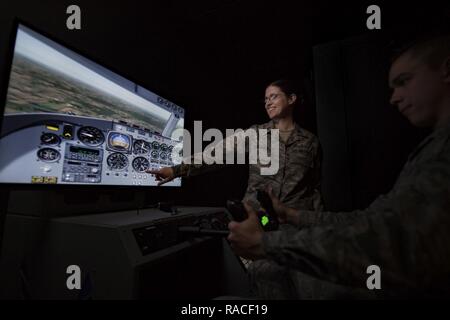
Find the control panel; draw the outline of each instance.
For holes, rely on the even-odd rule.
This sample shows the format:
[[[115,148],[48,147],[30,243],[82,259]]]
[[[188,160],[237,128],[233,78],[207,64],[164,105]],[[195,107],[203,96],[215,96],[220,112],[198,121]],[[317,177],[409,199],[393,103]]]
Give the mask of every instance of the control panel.
[[[98,119],[85,119],[81,117],[65,115],[54,115],[54,119],[44,120],[8,133],[0,139],[1,149],[10,151],[0,155],[0,180],[6,182],[57,184],[95,184],[140,186],[157,185],[154,177],[145,170],[175,165],[179,163],[182,153],[182,142],[165,137],[160,134],[123,122],[117,122]],[[179,178],[167,184],[176,186],[182,184]]]

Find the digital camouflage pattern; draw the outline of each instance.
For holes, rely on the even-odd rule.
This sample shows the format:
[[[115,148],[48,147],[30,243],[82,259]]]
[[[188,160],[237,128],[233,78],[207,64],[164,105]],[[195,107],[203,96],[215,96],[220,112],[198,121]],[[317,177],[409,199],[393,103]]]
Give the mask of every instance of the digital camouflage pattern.
[[[299,211],[301,224],[300,229],[292,227],[287,230],[264,233],[263,244],[268,260],[255,261],[250,270],[253,277],[266,277],[266,285],[255,286],[256,295],[267,298],[276,298],[277,294],[294,298],[301,298],[304,293],[312,298],[331,297],[337,293],[350,293],[351,298],[360,297],[365,298],[369,291],[365,285],[369,276],[366,272],[368,265],[378,265],[381,270],[381,289],[370,293],[385,297],[437,297],[450,296],[450,123],[448,125],[437,129],[422,142],[410,155],[393,188],[388,194],[378,197],[367,209],[350,212],[325,212]],[[290,279],[292,285],[285,287],[284,293],[275,279],[272,286],[267,283],[276,275]],[[278,270],[272,274],[267,269],[270,264],[274,271],[279,265],[286,266],[284,274]],[[359,291],[341,291],[343,287],[336,287],[336,283]],[[313,282],[314,278],[324,280],[320,282]]]
[[[319,210],[322,206],[322,202],[320,192],[320,181],[321,165],[320,148],[318,140],[313,134],[297,125],[285,143],[280,138],[279,149],[279,169],[277,173],[273,175],[261,175],[261,164],[249,164],[249,176],[248,185],[244,199],[257,206],[256,195],[256,190],[260,188],[265,188],[268,184],[272,187],[274,194],[286,205],[294,208],[308,210]],[[175,176],[180,176],[189,177],[204,174],[210,171],[219,169],[223,164],[219,165],[195,164],[182,164],[173,167]],[[269,122],[261,125],[254,125],[250,129],[275,129],[274,121]],[[270,130],[267,138],[270,140]],[[246,149],[248,152],[248,145]]]

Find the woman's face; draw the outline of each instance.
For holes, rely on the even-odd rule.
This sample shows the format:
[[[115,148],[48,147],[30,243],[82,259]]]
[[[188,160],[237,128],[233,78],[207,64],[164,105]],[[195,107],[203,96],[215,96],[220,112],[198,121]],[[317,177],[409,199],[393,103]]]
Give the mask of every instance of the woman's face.
[[[292,115],[294,102],[295,102],[296,96],[294,95],[287,96],[279,87],[270,85],[266,88],[265,95],[265,107],[268,115],[270,119],[278,119],[285,118]]]

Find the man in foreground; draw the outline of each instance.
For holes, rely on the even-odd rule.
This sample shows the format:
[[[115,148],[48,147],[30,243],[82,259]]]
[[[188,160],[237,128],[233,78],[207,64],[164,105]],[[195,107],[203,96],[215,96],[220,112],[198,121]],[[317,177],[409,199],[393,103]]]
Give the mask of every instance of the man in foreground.
[[[416,127],[430,127],[434,130],[410,155],[392,190],[388,194],[378,197],[367,209],[348,212],[317,212],[291,209],[284,206],[272,195],[272,200],[281,223],[288,223],[298,226],[297,230],[268,232],[264,233],[253,210],[247,205],[249,218],[241,223],[231,222],[229,239],[237,255],[255,260],[266,259],[284,267],[294,269],[314,278],[349,287],[368,290],[366,286],[368,266],[376,265],[381,269],[381,290],[377,290],[377,294],[383,297],[450,297],[450,35],[430,38],[416,42],[393,61],[389,75],[389,84],[393,90],[391,102]],[[257,296],[259,296],[258,275],[254,275]]]

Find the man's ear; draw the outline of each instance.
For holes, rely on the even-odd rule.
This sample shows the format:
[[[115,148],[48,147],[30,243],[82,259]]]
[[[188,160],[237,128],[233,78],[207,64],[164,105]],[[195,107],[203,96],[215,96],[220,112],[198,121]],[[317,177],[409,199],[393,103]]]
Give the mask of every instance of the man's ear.
[[[294,104],[295,103],[297,99],[297,95],[296,94],[292,94],[290,95],[289,96],[288,101],[290,104]]]
[[[450,83],[450,56],[449,56],[444,60],[443,69],[443,74],[444,82],[449,83]]]

